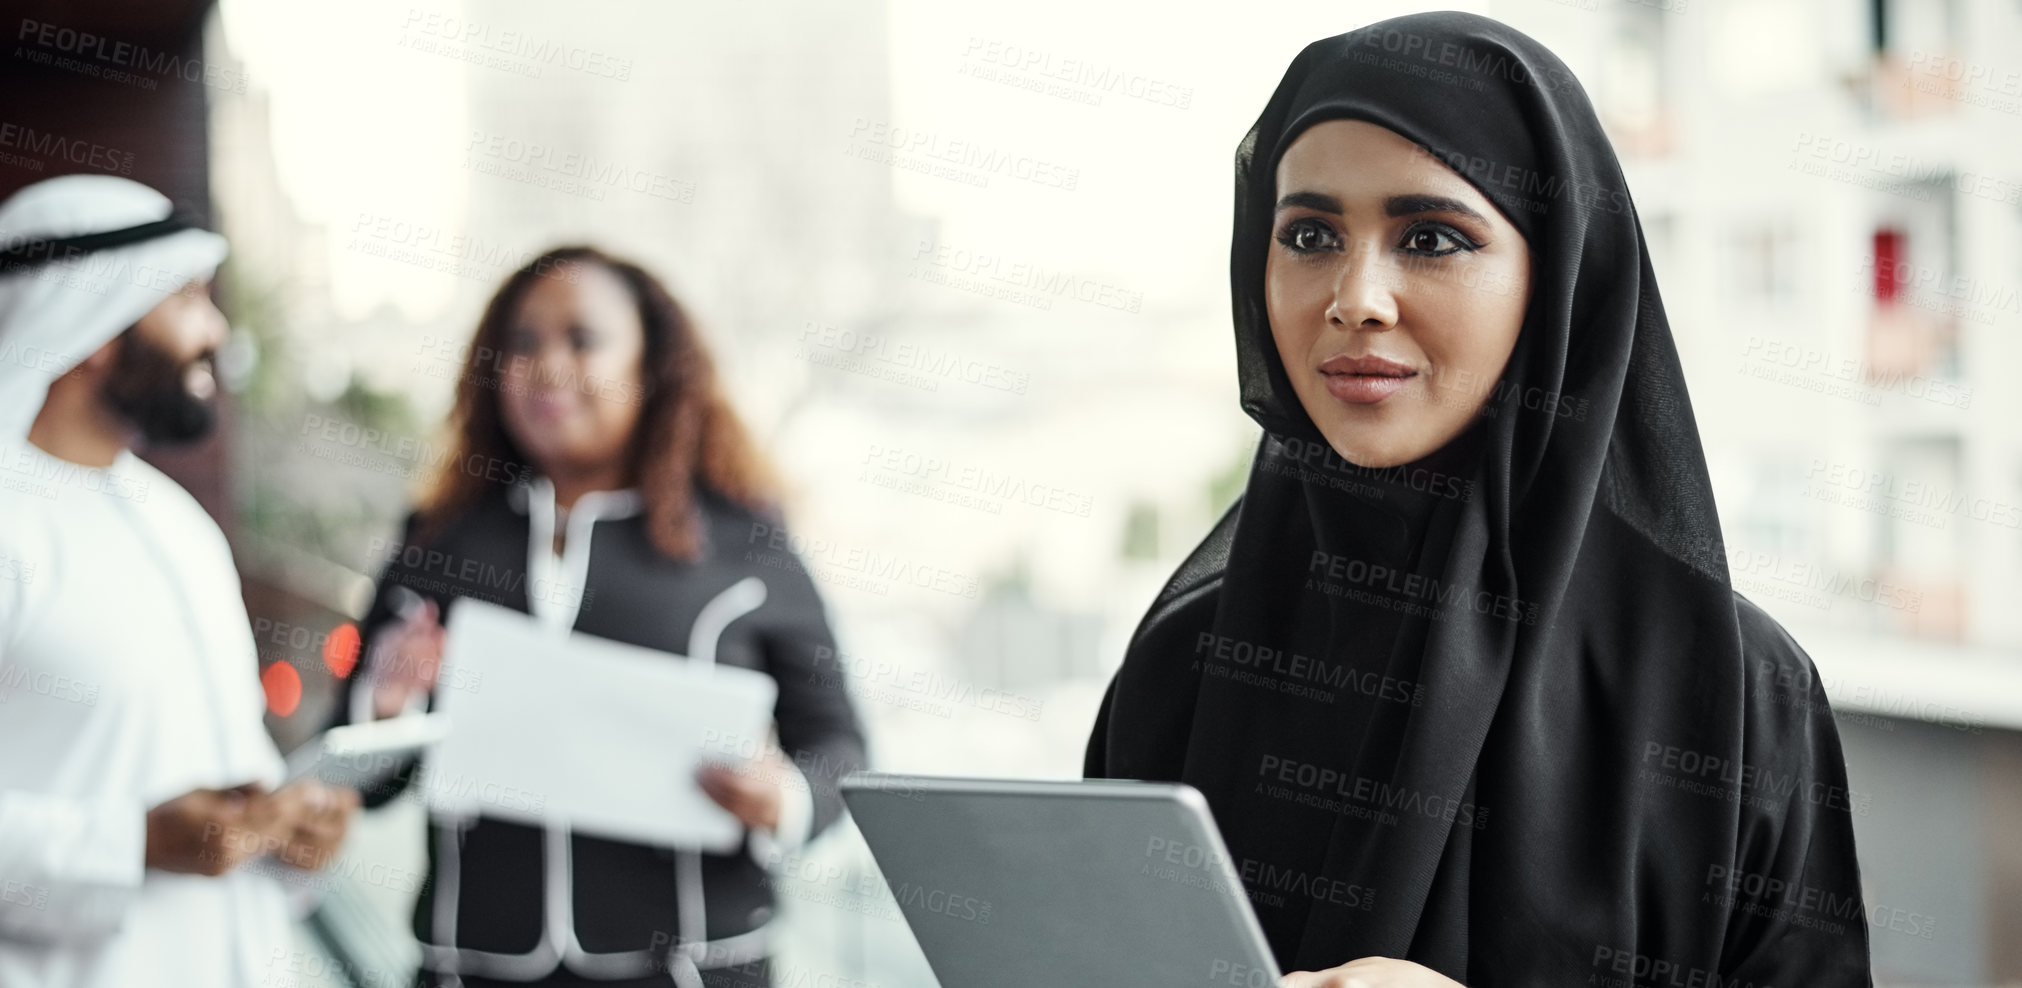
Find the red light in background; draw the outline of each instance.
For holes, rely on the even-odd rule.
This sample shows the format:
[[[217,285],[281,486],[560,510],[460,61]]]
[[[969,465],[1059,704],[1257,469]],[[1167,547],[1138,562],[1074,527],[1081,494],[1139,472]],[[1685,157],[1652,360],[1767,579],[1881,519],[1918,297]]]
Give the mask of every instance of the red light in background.
[[[271,664],[262,672],[260,677],[269,710],[276,715],[282,717],[290,716],[298,707],[302,692],[302,685],[300,677],[296,670],[285,662],[276,662]]]
[[[325,639],[322,650],[322,656],[325,667],[334,676],[340,679],[348,678],[355,667],[361,646],[360,634],[355,624],[345,623],[332,629]]]
[[[1874,295],[1878,302],[1887,304],[1896,301],[1899,288],[1899,266],[1903,261],[1903,234],[1900,230],[1882,229],[1873,233]]]

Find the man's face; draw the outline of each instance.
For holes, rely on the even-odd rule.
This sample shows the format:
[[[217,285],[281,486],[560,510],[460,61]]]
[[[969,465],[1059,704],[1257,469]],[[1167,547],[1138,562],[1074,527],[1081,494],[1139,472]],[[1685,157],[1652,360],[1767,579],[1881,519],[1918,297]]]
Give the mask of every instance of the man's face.
[[[217,388],[212,365],[214,354],[226,339],[227,321],[210,300],[207,281],[192,281],[166,298],[121,335],[113,363],[104,382],[102,395],[110,408],[133,425],[150,444],[169,444],[196,440],[208,432],[216,418],[213,403]]]

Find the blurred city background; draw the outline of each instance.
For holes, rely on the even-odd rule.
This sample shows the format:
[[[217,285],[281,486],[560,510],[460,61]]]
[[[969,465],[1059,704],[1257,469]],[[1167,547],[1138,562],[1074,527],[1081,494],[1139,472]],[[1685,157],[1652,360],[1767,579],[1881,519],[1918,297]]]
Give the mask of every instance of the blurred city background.
[[[448,452],[439,429],[481,304],[512,269],[550,245],[592,241],[660,272],[703,325],[740,408],[790,484],[790,524],[825,596],[879,769],[1076,778],[1098,697],[1155,590],[1239,491],[1258,431],[1237,406],[1226,281],[1233,151],[1293,55],[1307,42],[1430,5],[1348,1],[1179,7],[1155,2],[775,0],[730,4],[212,0],[26,1],[21,16],[175,56],[117,67],[24,28],[1,65],[0,194],[56,174],[102,167],[158,187],[226,232],[234,248],[217,284],[234,336],[220,363],[231,391],[226,427],[204,446],[153,457],[196,494],[228,532],[243,572],[276,736],[285,750],[321,725],[369,591],[416,486]],[[1883,984],[2022,985],[2022,403],[2001,368],[2022,368],[2022,3],[2008,0],[1517,0],[1461,6],[1511,22],[1561,55],[1588,89],[1622,158],[1688,375],[1738,587],[1783,622],[1818,665],[1845,739],[1877,976]],[[415,951],[405,931],[422,864],[420,808],[405,800],[361,819],[279,984],[404,984]],[[780,984],[930,986],[934,981],[846,821],[786,867]],[[54,142],[108,150],[79,165]]]

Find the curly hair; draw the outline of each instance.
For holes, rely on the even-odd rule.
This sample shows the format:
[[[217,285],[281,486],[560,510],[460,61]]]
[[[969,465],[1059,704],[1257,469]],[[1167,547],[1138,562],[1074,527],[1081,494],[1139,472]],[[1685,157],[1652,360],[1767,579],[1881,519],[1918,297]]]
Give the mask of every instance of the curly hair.
[[[640,417],[628,448],[628,477],[641,493],[649,538],[659,553],[691,562],[701,557],[705,542],[697,499],[704,488],[775,521],[781,512],[777,478],[724,395],[711,356],[685,311],[658,279],[638,265],[588,245],[572,245],[549,250],[511,274],[487,304],[468,349],[449,421],[449,451],[422,496],[417,510],[423,533],[435,531],[500,488],[484,471],[464,468],[474,462],[512,464],[522,480],[536,472],[504,428],[498,398],[503,376],[487,374],[485,364],[506,352],[505,335],[535,278],[551,277],[570,264],[597,264],[616,274],[629,289],[640,315],[645,341],[641,362]]]

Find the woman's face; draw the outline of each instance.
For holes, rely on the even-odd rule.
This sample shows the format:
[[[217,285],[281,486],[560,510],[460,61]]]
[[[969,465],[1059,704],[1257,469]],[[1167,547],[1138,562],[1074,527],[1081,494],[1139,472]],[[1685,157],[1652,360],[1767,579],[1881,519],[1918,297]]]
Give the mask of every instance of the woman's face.
[[[602,472],[622,466],[638,423],[645,338],[637,303],[619,275],[600,264],[579,262],[560,266],[532,281],[504,335],[505,379],[500,398],[503,428],[541,473]]]
[[[1362,120],[1336,119],[1310,126],[1284,151],[1276,172],[1277,200],[1265,274],[1265,302],[1277,351],[1303,407],[1336,452],[1357,466],[1386,467],[1421,459],[1460,435],[1475,417],[1509,361],[1530,297],[1530,255],[1524,237],[1470,183],[1395,131]]]

